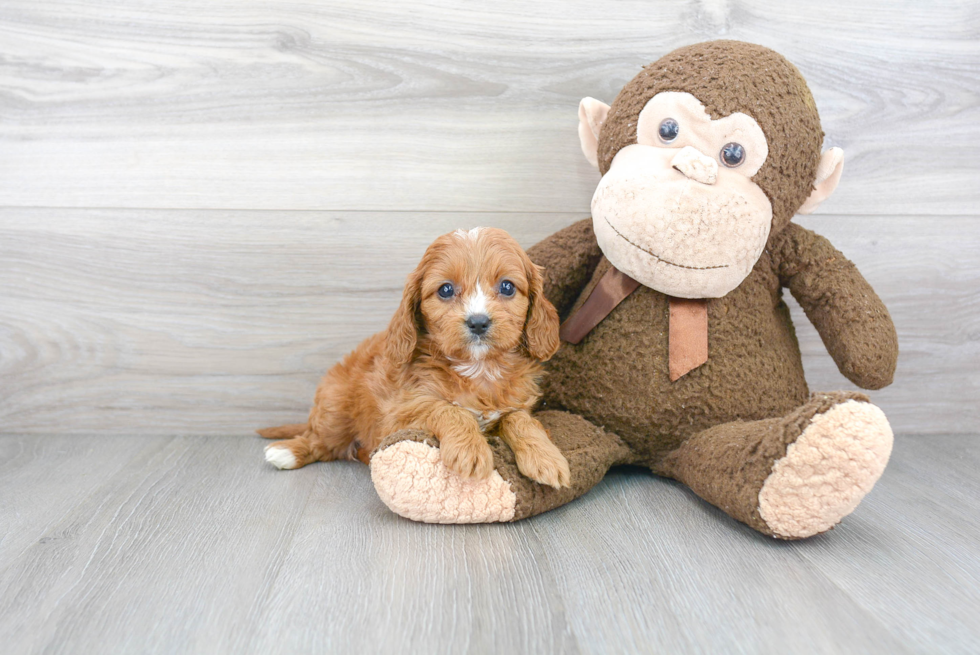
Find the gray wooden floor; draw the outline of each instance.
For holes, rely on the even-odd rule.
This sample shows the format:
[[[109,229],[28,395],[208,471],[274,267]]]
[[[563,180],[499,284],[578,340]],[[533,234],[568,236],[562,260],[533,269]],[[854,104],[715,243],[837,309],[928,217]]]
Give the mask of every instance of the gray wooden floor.
[[[367,469],[358,463],[317,464],[295,472],[280,472],[263,463],[261,439],[239,435],[224,437],[0,437],[0,651],[7,653],[286,653],[309,652],[559,653],[680,652],[725,653],[980,653],[980,439],[969,436],[900,437],[887,473],[859,509],[834,531],[803,542],[778,542],[761,536],[700,501],[681,486],[632,467],[616,470],[586,497],[553,512],[512,525],[436,526],[413,523],[391,514],[374,494]]]

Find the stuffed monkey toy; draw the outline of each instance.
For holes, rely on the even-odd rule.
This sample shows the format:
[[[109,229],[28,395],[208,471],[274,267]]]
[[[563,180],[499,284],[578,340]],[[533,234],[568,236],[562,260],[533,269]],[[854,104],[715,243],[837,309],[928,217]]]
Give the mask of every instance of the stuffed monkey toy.
[[[896,332],[886,308],[853,264],[822,237],[791,222],[794,214],[811,212],[834,191],[842,172],[843,154],[838,147],[821,152],[823,134],[814,100],[800,72],[780,55],[762,46],[728,40],[682,47],[646,67],[623,88],[610,107],[588,97],[579,106],[579,134],[584,155],[603,174],[592,199],[592,217],[557,232],[528,251],[534,261],[545,268],[545,294],[562,315],[562,347],[548,364],[542,403],[536,415],[570,464],[571,486],[554,488],[533,483],[518,472],[513,453],[492,433],[487,435],[495,456],[495,471],[486,479],[459,479],[441,464],[438,442],[424,431],[403,431],[387,437],[371,458],[372,478],[380,496],[394,512],[414,520],[445,523],[512,521],[539,514],[583,495],[614,465],[635,464],[688,485],[700,497],[763,534],[782,539],[800,539],[829,530],[855,509],[883,472],[894,440],[885,413],[857,392],[809,393],[800,352],[782,290],[787,287],[816,328],[842,374],[863,389],[880,389],[892,381],[898,353]]]

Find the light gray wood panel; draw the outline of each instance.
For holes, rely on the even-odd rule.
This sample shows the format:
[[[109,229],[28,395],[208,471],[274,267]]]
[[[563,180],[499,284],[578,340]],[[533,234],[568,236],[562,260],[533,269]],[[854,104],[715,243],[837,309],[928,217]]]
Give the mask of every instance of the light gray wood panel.
[[[324,466],[288,552],[283,554],[281,570],[256,617],[261,626],[251,646],[258,652],[443,653],[579,653],[564,613],[564,604],[542,555],[542,546],[534,533],[518,525],[436,526],[410,522],[389,512],[374,493],[368,470],[358,463],[345,463],[341,472]]]
[[[805,559],[785,548],[785,544],[754,532],[697,498],[686,488],[637,468],[617,469],[584,498],[528,522],[542,539],[544,552],[583,652],[790,653],[908,653],[901,641]]]
[[[403,282],[433,238],[452,229],[491,223],[511,229],[528,246],[574,219],[566,215],[466,215],[263,212],[42,211],[2,210],[0,243],[0,339],[0,430],[50,432],[53,425],[66,432],[166,434],[228,434],[305,416],[316,383],[327,368],[366,337],[386,326],[401,296]]]
[[[289,541],[319,472],[315,467],[284,477],[264,462],[261,438],[174,438],[161,449],[147,449],[129,468],[112,476],[106,487],[79,505],[24,554],[0,564],[0,632],[13,652],[77,653],[82,652],[211,652],[216,641],[250,629],[249,609],[261,600],[278,573],[283,549]],[[112,441],[100,436],[85,440],[93,447],[108,447]],[[68,487],[77,483],[81,469],[61,482]],[[38,479],[33,486],[50,484],[49,480]]]
[[[107,473],[97,493],[87,493],[91,457],[81,455],[74,470],[58,463],[59,485],[88,495],[81,501],[53,499],[65,515],[22,552],[0,551],[0,629],[6,651],[20,653],[155,653],[428,652],[599,653],[622,652],[830,653],[973,653],[980,644],[980,629],[973,618],[980,610],[980,488],[974,474],[980,458],[977,435],[898,438],[889,469],[864,503],[833,532],[790,544],[763,537],[712,508],[679,485],[632,467],[617,469],[587,495],[568,506],[516,524],[484,526],[437,526],[412,523],[391,515],[375,495],[366,466],[351,462],[313,465],[299,471],[281,472],[264,463],[259,437],[130,439],[145,446],[128,467]],[[13,458],[2,473],[21,476],[18,507],[52,481],[33,474],[35,459]],[[95,436],[50,441],[80,453],[122,441]],[[29,452],[38,436],[22,436],[0,441]]]
[[[928,439],[898,438],[886,474],[856,513],[832,534],[793,547],[911,649],[924,653],[961,653],[965,655],[980,652],[976,618],[980,604],[980,522],[980,486],[975,475],[980,465],[980,440],[939,436]]]
[[[6,432],[132,434],[242,434],[262,425],[303,419],[321,374],[364,338],[384,327],[398,303],[403,281],[433,237],[454,228],[493,224],[510,230],[526,247],[582,216],[573,214],[359,213],[0,209],[0,390],[0,424]],[[902,354],[894,386],[872,394],[900,433],[972,432],[980,418],[980,261],[980,235],[975,217],[896,217],[820,216],[802,222],[824,234],[855,261],[889,307],[899,331]],[[813,328],[797,308],[795,320],[812,389],[854,388],[836,370]]]
[[[844,147],[849,156],[841,189],[825,206],[828,213],[978,214],[980,47],[980,16],[970,0],[936,3],[901,1],[792,3],[774,11],[768,3],[668,0],[661,2],[499,2],[485,8],[454,3],[345,0],[318,4],[245,0],[168,4],[165,10],[146,3],[7,0],[0,10],[0,38],[4,45],[0,101],[0,204],[22,206],[211,208],[544,211],[586,211],[597,177],[579,153],[576,132],[577,102],[588,94],[610,102],[620,87],[644,65],[680,45],[720,37],[758,42],[775,48],[796,63],[811,83],[830,143]]]
[[[107,435],[100,440],[90,439],[79,440],[72,436],[54,435],[31,437],[0,435],[0,566],[40,539],[45,543],[67,537],[57,530],[59,526],[70,533],[74,526],[63,521],[75,508],[94,494],[99,494],[106,482],[144,452],[160,448],[169,438],[163,437],[137,439]],[[70,485],[61,483],[70,479]]]

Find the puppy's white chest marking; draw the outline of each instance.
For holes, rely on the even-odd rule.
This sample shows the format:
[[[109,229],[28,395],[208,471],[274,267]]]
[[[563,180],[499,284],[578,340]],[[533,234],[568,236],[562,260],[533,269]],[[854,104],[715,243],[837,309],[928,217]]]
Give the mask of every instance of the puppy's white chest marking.
[[[459,374],[470,379],[484,378],[489,382],[495,381],[499,376],[499,369],[492,364],[482,359],[477,358],[468,362],[463,362],[453,365],[453,369]],[[489,348],[485,346],[476,346],[470,348],[475,354],[484,355]]]
[[[502,413],[498,411],[484,412],[478,412],[470,408],[466,408],[470,411],[473,412],[476,417],[481,430],[484,431],[493,426],[499,419]]]
[[[497,423],[503,414],[508,413],[515,410],[512,408],[507,408],[503,410],[499,410],[483,411],[462,405],[458,402],[453,402],[453,404],[462,408],[472,413],[477,420],[480,430],[484,432]]]

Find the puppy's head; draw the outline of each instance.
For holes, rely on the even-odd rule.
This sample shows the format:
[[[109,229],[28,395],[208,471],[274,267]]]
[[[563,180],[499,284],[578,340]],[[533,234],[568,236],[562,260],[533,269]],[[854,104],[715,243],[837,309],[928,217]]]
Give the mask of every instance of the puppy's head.
[[[420,335],[425,333],[432,347],[451,359],[476,360],[521,348],[532,358],[543,361],[549,359],[559,347],[557,311],[544,296],[541,269],[533,263],[515,240],[502,230],[493,228],[475,228],[468,231],[460,230],[441,236],[429,246],[419,265],[408,278],[401,304],[389,327],[387,338],[387,355],[391,361],[404,365],[410,361]]]

